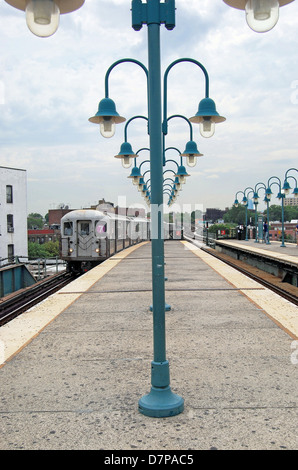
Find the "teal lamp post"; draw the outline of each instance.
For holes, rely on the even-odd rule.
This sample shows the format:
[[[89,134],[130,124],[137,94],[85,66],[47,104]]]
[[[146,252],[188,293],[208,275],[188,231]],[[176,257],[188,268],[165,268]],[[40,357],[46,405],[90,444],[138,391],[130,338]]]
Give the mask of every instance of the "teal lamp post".
[[[162,207],[163,203],[163,166],[162,143],[162,112],[161,89],[160,27],[163,23],[168,31],[175,28],[175,0],[148,0],[144,2],[140,0],[132,0],[131,6],[132,16],[132,28],[138,32],[146,23],[148,34],[148,70],[138,61],[131,59],[123,59],[113,64],[107,72],[105,82],[105,98],[99,104],[97,113],[89,121],[98,124],[104,137],[113,137],[116,125],[126,120],[116,112],[115,103],[110,99],[108,91],[108,77],[112,69],[122,62],[133,62],[142,67],[146,74],[148,82],[148,110],[150,153],[150,165],[151,185],[148,197],[151,205],[152,231],[152,285],[153,307],[153,360],[151,364],[151,391],[139,400],[139,411],[145,415],[155,417],[164,417],[176,415],[182,412],[184,408],[184,401],[182,397],[173,393],[170,386],[170,374],[169,363],[166,356],[164,261],[163,219]],[[84,0],[6,0],[11,6],[25,10],[32,2],[34,22],[38,22],[40,17],[37,6],[50,6],[54,8],[59,7],[62,14],[82,7]],[[210,105],[206,115],[195,116],[195,122],[207,121],[207,135],[212,127],[210,123],[220,122]],[[128,160],[136,158],[128,142],[119,151],[119,158],[125,159],[128,166]],[[177,173],[180,180],[188,176],[185,169],[182,165]],[[47,12],[46,21],[52,22]],[[210,82],[206,80],[206,92]],[[201,67],[206,76],[207,72]],[[205,98],[210,98],[206,93]],[[45,21],[43,16],[41,22]]]
[[[163,216],[163,134],[165,134],[162,124],[161,113],[162,109],[161,96],[160,27],[163,23],[168,30],[175,28],[175,0],[168,0],[163,3],[159,0],[148,0],[146,4],[139,0],[132,0],[132,25],[135,30],[140,30],[145,23],[148,27],[148,70],[137,61],[134,62],[143,67],[148,79],[148,111],[150,154],[150,194],[146,194],[146,198],[150,200],[151,209],[152,270],[153,324],[153,360],[151,364],[151,391],[139,400],[139,411],[147,416],[158,417],[164,417],[178,414],[184,410],[184,399],[171,391],[170,384],[169,363],[166,356],[165,306]],[[195,63],[200,66],[206,76],[206,93],[205,98],[209,98],[209,81],[207,73],[201,64],[191,59],[181,59],[171,64],[165,75],[165,83],[168,72],[176,63],[186,60]],[[200,121],[205,119],[220,122],[226,118],[217,119],[209,107],[205,115],[200,116]],[[188,175],[184,166],[180,165],[175,176],[179,177],[179,182],[184,182]],[[124,59],[112,65],[106,75],[106,98],[108,98],[108,77],[111,70],[121,62],[129,61],[133,62],[132,59]],[[167,121],[166,112],[163,119]],[[164,103],[167,101],[165,94]]]
[[[248,208],[249,200],[248,198],[249,194],[254,193],[254,191],[252,188],[248,187],[244,190],[243,195],[244,193],[243,199],[242,201],[245,206],[246,212],[246,223],[245,221],[246,229],[246,235],[245,240],[248,241]],[[247,193],[245,192],[248,191]]]
[[[298,169],[294,168],[291,168],[287,170],[285,174],[285,178],[283,188],[285,194],[289,194],[291,188],[289,183],[288,180],[290,178],[294,180],[295,182],[295,188],[293,189],[293,193],[292,193],[295,198],[298,197],[297,179],[293,176],[288,174],[289,172],[294,171],[298,172]]]
[[[247,196],[252,193],[253,193],[258,203],[258,195],[256,194],[254,189],[250,187],[248,187],[243,191],[238,191],[235,195],[234,206],[237,207],[239,206],[238,194],[240,193],[243,194],[243,198],[241,202],[242,202],[245,207],[245,241],[248,241],[248,198]],[[245,192],[249,190],[251,190],[247,193]]]
[[[260,182],[255,185],[253,197],[253,201],[255,205],[255,226],[256,230],[255,237],[255,243],[259,243],[259,239],[258,222],[257,224],[258,220],[257,208],[259,201],[259,190],[261,189],[265,189],[266,192],[266,186],[265,184]],[[259,185],[261,185],[262,186],[258,188]]]
[[[281,199],[282,219],[282,242],[280,246],[284,248],[285,247],[286,247],[285,243],[284,222],[284,205],[285,193],[282,192],[282,184],[280,178],[275,176],[273,176],[269,178],[267,185],[266,193],[266,197],[269,201],[271,200],[272,192],[271,188],[274,184],[278,185],[279,191],[277,197],[279,199]],[[273,179],[278,181],[270,181],[273,180]]]
[[[148,73],[144,66],[148,79],[148,112],[150,135],[151,192],[149,196],[154,212],[154,236],[152,240],[152,269],[153,314],[153,340],[154,356],[151,365],[151,390],[149,394],[141,398],[139,402],[139,411],[147,416],[162,417],[171,416],[181,413],[184,407],[184,400],[179,396],[172,393],[170,386],[169,364],[166,358],[165,325],[164,272],[164,250],[162,234],[162,213],[158,213],[155,207],[162,207],[163,199],[163,178],[161,102],[161,71],[160,48],[160,27],[163,23],[167,29],[172,30],[175,26],[175,0],[148,0],[144,3],[140,0],[132,0],[132,26],[134,30],[139,31],[145,23],[148,28],[148,58],[149,66]],[[11,5],[19,9],[25,10],[28,4],[33,4],[33,12],[34,20],[37,24],[40,19],[37,6],[48,4],[53,7],[60,6],[60,13],[66,13],[79,8],[85,2],[82,0],[5,0]],[[200,123],[202,131],[205,137],[211,136],[214,128],[213,124],[224,121],[218,114],[206,92],[206,103],[202,103],[203,111],[200,107],[194,121]],[[112,137],[114,125],[124,120],[114,109],[103,111],[99,109],[97,113],[90,121],[99,124],[105,137]],[[241,9],[241,1],[235,0],[224,0],[231,6]],[[180,167],[179,170],[177,176],[182,177],[188,176],[184,168]],[[279,5],[289,4],[291,0],[279,0]],[[109,98],[107,91],[107,75],[106,77],[106,95],[105,100]],[[109,105],[113,108],[111,101],[100,104]],[[46,22],[52,22],[47,13]],[[133,62],[132,58],[117,62],[128,61]],[[261,3],[267,4],[269,0],[265,0]],[[45,22],[43,16],[41,22]],[[206,79],[206,91],[208,87]]]

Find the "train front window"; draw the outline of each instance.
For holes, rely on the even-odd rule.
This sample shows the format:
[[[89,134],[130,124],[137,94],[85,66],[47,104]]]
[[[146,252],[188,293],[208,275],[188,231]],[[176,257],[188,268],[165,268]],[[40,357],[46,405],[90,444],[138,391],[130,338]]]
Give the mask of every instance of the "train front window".
[[[90,231],[89,230],[89,223],[87,222],[81,222],[80,225],[80,234],[81,236],[85,235],[89,235]]]
[[[73,223],[71,222],[65,222],[64,225],[64,235],[67,236],[72,236],[73,234]]]

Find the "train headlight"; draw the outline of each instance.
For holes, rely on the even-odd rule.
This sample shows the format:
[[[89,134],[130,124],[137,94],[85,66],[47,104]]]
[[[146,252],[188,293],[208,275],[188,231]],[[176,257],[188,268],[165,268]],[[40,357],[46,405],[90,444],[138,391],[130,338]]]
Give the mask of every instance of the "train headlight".
[[[69,251],[70,255],[73,251],[73,248],[70,248]]]
[[[98,248],[96,248],[95,251],[97,253],[99,253],[100,249]]]

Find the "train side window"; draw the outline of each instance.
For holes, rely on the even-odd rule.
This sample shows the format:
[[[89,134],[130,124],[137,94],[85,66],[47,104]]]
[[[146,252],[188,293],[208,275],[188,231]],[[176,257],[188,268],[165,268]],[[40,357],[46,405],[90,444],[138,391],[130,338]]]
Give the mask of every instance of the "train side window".
[[[71,222],[65,222],[64,225],[64,235],[67,236],[72,236],[73,234],[73,223]]]
[[[80,235],[89,235],[89,223],[87,222],[81,222],[80,225]]]

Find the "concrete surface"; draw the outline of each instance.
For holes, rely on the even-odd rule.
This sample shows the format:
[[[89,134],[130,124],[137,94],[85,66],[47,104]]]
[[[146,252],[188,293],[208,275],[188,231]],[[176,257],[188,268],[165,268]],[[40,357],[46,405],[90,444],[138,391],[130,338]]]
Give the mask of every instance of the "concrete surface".
[[[178,416],[158,419],[144,416],[138,412],[138,399],[150,391],[150,365],[152,357],[151,269],[151,252],[149,243],[133,251],[120,261],[119,254],[108,262],[111,268],[103,275],[93,270],[82,277],[80,282],[71,284],[35,309],[35,320],[45,311],[49,313],[63,300],[60,314],[55,314],[46,327],[40,328],[24,348],[17,347],[18,353],[8,357],[0,372],[1,395],[0,416],[0,449],[93,449],[128,450],[273,449],[298,449],[297,422],[297,384],[298,374],[296,334],[277,320],[272,321],[269,310],[278,299],[257,283],[247,284],[246,278],[230,268],[226,272],[218,261],[200,250],[191,250],[179,241],[167,241],[166,245],[166,301],[173,307],[167,314],[167,358],[170,362],[171,388],[185,399],[185,411]],[[282,300],[278,310],[290,310],[293,317],[298,314],[287,301]],[[268,299],[261,305],[260,297],[250,299],[250,295],[264,295]],[[0,330],[0,342],[5,343],[5,330]]]

